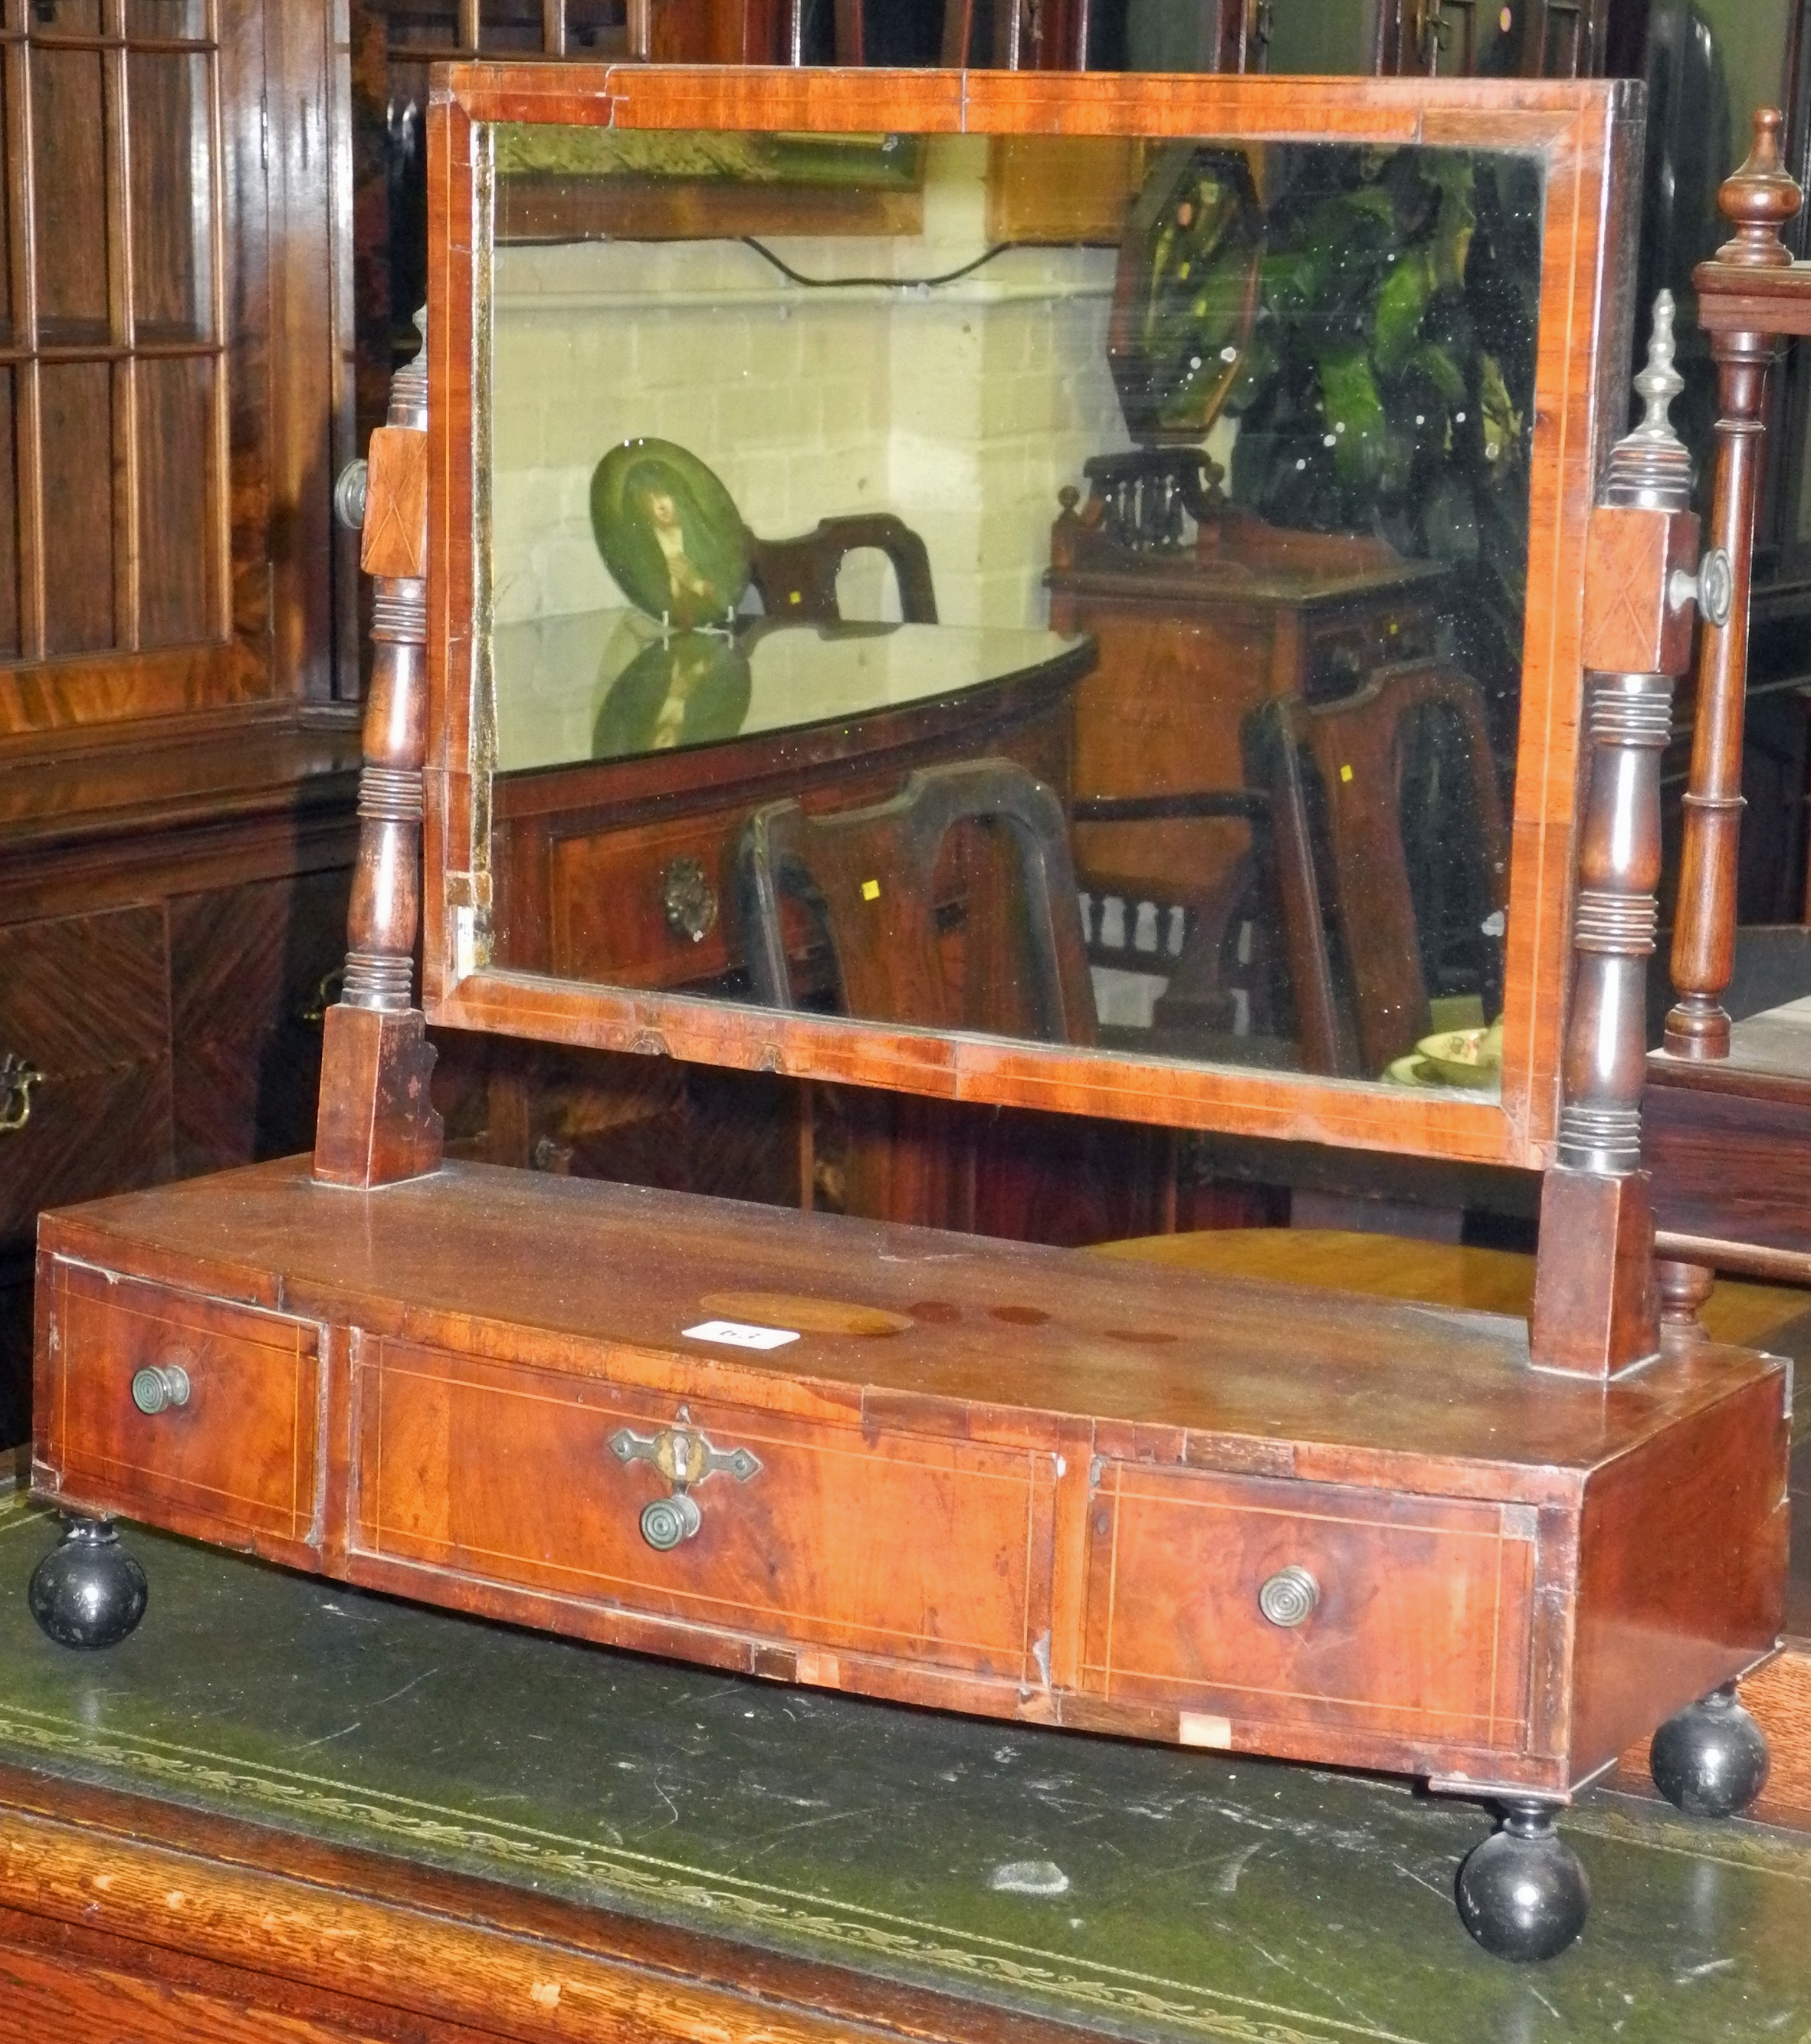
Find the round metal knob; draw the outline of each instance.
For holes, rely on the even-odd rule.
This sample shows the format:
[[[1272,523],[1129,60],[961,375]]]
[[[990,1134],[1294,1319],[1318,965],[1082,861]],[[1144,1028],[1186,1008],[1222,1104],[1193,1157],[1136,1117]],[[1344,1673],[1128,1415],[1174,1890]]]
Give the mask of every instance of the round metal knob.
[[[148,1366],[136,1371],[131,1381],[131,1395],[135,1405],[146,1416],[154,1416],[169,1408],[186,1406],[191,1395],[191,1381],[187,1372],[180,1364],[171,1362],[159,1366]]]
[[[1273,1624],[1286,1628],[1302,1625],[1318,1605],[1320,1592],[1315,1579],[1306,1569],[1291,1564],[1268,1577],[1259,1588],[1258,1600],[1261,1616]]]
[[[667,1552],[697,1534],[702,1521],[700,1508],[690,1495],[682,1492],[651,1502],[643,1509],[640,1522],[642,1535],[650,1546],[658,1551]]]
[[[336,517],[343,528],[354,532],[362,529],[367,508],[368,473],[367,462],[361,457],[348,463],[340,471],[335,482],[333,501]]]
[[[1716,629],[1728,624],[1732,608],[1734,583],[1732,565],[1728,551],[1720,548],[1705,553],[1695,574],[1681,568],[1675,571],[1667,587],[1670,607],[1675,612],[1695,601],[1703,620]]]

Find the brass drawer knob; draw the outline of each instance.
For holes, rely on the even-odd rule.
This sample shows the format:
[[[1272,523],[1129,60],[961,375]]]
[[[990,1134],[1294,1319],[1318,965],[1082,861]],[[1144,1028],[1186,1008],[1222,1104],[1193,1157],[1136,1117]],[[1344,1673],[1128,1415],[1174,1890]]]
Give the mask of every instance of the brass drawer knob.
[[[650,1502],[640,1513],[640,1527],[645,1542],[658,1552],[667,1552],[697,1534],[702,1523],[702,1509],[690,1493],[692,1487],[722,1473],[744,1484],[759,1472],[763,1464],[748,1448],[719,1449],[690,1424],[685,1408],[679,1415],[685,1424],[664,1428],[652,1436],[640,1435],[625,1426],[610,1438],[610,1450],[625,1466],[640,1460],[652,1463],[672,1488],[669,1495]]]
[[[697,1502],[687,1493],[682,1492],[650,1502],[641,1512],[640,1522],[643,1538],[656,1551],[666,1552],[697,1535],[702,1523],[702,1512]]]
[[[1260,1612],[1267,1621],[1282,1628],[1302,1626],[1313,1613],[1319,1603],[1320,1591],[1315,1578],[1306,1569],[1292,1563],[1271,1576],[1262,1584],[1257,1597]]]
[[[134,1374],[131,1384],[131,1396],[136,1408],[147,1416],[156,1416],[167,1408],[185,1407],[191,1395],[191,1381],[186,1370],[178,1362],[143,1367]]]

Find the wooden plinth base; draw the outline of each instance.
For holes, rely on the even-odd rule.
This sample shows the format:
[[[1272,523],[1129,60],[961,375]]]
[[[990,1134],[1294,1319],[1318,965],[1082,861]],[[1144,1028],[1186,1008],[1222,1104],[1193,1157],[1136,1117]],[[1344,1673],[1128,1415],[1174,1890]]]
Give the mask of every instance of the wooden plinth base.
[[[367,1195],[321,1186],[295,1161],[175,1185],[47,1218],[40,1235],[37,1492],[79,1512],[117,1513],[425,1601],[759,1675],[985,1715],[1416,1775],[1457,1790],[1563,1795],[1662,1719],[1767,1655],[1779,1630],[1785,1583],[1786,1365],[1700,1341],[1619,1383],[1537,1375],[1517,1323],[1158,1270],[1105,1258],[462,1165]]]

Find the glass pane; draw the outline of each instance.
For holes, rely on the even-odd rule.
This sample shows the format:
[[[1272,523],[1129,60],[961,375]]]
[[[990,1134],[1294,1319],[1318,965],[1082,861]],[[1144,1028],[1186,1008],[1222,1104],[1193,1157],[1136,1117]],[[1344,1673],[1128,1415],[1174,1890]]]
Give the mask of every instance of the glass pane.
[[[15,659],[20,652],[20,610],[18,577],[18,510],[20,495],[17,484],[15,415],[15,372],[10,367],[0,367],[0,659]]]
[[[29,0],[25,25],[33,35],[44,36],[98,36],[102,32],[102,0]]]
[[[91,345],[110,338],[108,278],[110,237],[106,194],[102,58],[98,52],[37,50],[31,55],[34,159],[35,247],[41,342],[47,345]]]
[[[498,963],[567,976],[1342,1076],[1490,1089],[1497,1076],[1526,578],[1544,196],[1537,159],[1489,151],[1225,141],[655,133],[512,126],[495,131],[500,234],[491,314],[490,532]],[[877,762],[906,728],[936,765],[986,762],[1002,851],[1031,831],[1028,778],[1055,794],[1043,817],[1078,883],[1036,938],[1012,859],[912,861],[878,811],[833,829],[826,819],[898,788]],[[515,920],[514,863],[540,874],[567,774],[575,805],[671,804],[659,854],[606,827],[557,832],[571,909]],[[706,820],[705,791],[741,786],[802,799],[759,853],[749,807]]]
[[[115,643],[113,607],[114,534],[112,371],[104,363],[45,366],[41,373],[43,485],[47,516],[44,537],[47,651],[52,655],[108,649]]]
[[[541,0],[483,0],[480,10],[480,42],[485,52],[539,52],[545,49]]]
[[[444,5],[434,5],[434,0],[425,0],[425,4],[416,4],[389,11],[386,18],[390,48],[453,49],[458,48],[459,13],[453,0],[446,0]]]
[[[125,31],[129,39],[201,40],[207,36],[206,0],[126,0]]]
[[[214,557],[211,450],[215,439],[212,402],[215,369],[211,359],[143,359],[138,365],[140,640],[145,647],[200,640],[210,636],[211,565]]]
[[[133,54],[127,60],[131,138],[134,302],[137,336],[140,342],[211,337],[213,275],[212,195],[207,89],[210,59],[201,56]]]
[[[625,10],[620,0],[567,0],[566,12],[567,53],[572,56],[616,48],[623,44],[626,28]]]

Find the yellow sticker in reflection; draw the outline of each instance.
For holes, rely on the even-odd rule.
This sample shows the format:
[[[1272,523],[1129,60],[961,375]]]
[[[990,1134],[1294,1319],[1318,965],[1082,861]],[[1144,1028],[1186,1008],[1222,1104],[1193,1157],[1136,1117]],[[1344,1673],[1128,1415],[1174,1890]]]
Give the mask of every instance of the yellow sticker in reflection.
[[[872,901],[878,900],[881,891],[878,880],[870,878],[861,884],[861,895],[865,901]]]

